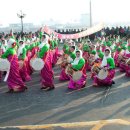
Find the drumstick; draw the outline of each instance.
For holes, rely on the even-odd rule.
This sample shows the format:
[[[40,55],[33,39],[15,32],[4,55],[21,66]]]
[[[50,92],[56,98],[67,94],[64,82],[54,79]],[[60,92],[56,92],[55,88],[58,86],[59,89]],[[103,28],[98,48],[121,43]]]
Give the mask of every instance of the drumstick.
[[[103,93],[104,96],[101,98],[101,101],[103,104],[106,99],[110,91],[111,87],[112,86],[107,86],[109,87],[106,87],[104,92]]]

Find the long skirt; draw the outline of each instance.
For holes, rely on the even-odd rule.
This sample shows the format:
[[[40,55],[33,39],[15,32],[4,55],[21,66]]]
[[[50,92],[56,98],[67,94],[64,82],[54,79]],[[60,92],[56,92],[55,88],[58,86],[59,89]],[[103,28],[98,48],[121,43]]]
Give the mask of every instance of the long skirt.
[[[90,71],[91,69],[91,67],[88,61],[89,57],[90,57],[88,52],[83,52],[83,56],[86,62],[85,65],[83,73],[85,73],[85,71]]]
[[[116,67],[119,67],[119,62],[118,57],[119,53],[118,50],[115,54],[114,59]]]
[[[65,72],[65,68],[62,68],[59,79],[61,81],[65,81],[70,80],[69,74],[68,76]]]
[[[69,89],[73,89],[73,90],[77,89],[81,89],[81,88],[85,87],[86,83],[87,76],[83,74],[79,80],[75,81],[71,78],[73,77],[70,77],[70,80],[68,86]]]
[[[29,51],[28,50],[27,55],[26,64],[27,72],[30,76],[33,72],[33,70],[31,66],[30,65],[31,56],[31,52]]]
[[[23,90],[25,87],[25,85],[20,75],[19,70],[19,66],[18,59],[16,55],[12,56],[14,55],[10,55],[8,58],[9,61],[11,65],[10,68],[9,77],[8,75],[7,83],[10,90]]]
[[[101,86],[112,85],[113,79],[115,75],[115,69],[111,69],[113,70],[109,70],[109,73],[106,79],[102,80],[100,80],[97,76],[97,74],[94,78],[94,83],[95,83],[99,86]]]
[[[126,71],[126,67],[125,63],[120,63],[119,65],[120,69],[120,72],[125,72]]]
[[[31,52],[31,54],[30,58],[33,58],[36,54],[38,51],[38,47],[34,47]]]
[[[26,65],[27,67],[27,61],[28,63],[27,59],[27,57],[24,61],[23,67],[19,69],[21,70],[19,70],[20,72],[20,76],[21,76],[23,81],[25,82],[26,81],[30,81],[31,79],[30,75],[28,73]]]
[[[130,77],[130,65],[126,65],[126,76],[129,77]]]
[[[41,77],[42,87],[46,87],[44,88],[49,87],[51,88],[54,87],[53,75],[54,75],[52,68],[52,61],[53,53],[52,55],[51,51],[48,51],[45,55],[43,59],[45,62],[44,68],[41,70]]]
[[[53,53],[52,65],[55,66],[57,62],[58,58],[58,51],[59,50],[55,49],[51,52]]]

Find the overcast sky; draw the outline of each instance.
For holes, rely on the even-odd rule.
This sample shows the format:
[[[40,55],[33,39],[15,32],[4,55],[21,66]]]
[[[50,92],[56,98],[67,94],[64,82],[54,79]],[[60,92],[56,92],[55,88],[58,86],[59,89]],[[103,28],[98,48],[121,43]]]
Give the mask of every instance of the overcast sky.
[[[10,23],[17,23],[21,21],[17,18],[17,17],[16,13],[20,11],[18,10],[23,10],[23,12],[27,14],[24,20],[24,22],[32,22],[36,24],[38,24],[45,20],[47,20],[51,18],[58,20],[64,23],[68,21],[70,21],[70,19],[78,19],[80,15],[80,14],[89,13],[89,0],[1,0],[0,13],[0,23],[4,25],[6,25]],[[130,0],[91,0],[92,1],[92,10],[93,22],[130,22],[130,15],[129,11],[130,5]]]

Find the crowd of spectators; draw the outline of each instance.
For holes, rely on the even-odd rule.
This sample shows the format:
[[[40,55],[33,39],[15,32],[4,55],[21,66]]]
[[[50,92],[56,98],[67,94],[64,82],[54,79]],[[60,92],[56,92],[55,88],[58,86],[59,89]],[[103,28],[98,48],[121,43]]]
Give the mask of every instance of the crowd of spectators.
[[[108,27],[104,28],[104,29],[89,36],[90,40],[94,40],[95,37],[107,36],[120,35],[120,37],[125,37],[130,34],[130,27],[113,27],[111,28]],[[85,30],[86,29],[60,29],[56,31],[55,29],[55,31],[62,34],[73,34],[78,33]],[[17,40],[19,37],[25,37],[31,35],[35,35],[37,38],[39,34],[39,31],[38,31],[34,33],[30,32],[29,33],[23,32],[25,33],[18,32],[14,32],[14,34]],[[6,34],[3,32],[1,32],[0,35],[0,37],[3,37],[8,38],[10,36],[10,32],[7,34]],[[88,38],[88,36],[84,37],[87,38]],[[77,40],[79,41],[82,39]]]

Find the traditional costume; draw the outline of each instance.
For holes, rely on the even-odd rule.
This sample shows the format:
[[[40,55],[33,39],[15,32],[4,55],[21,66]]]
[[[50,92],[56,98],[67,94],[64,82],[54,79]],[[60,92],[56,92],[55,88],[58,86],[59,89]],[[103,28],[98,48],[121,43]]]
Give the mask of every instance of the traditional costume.
[[[128,46],[124,56],[127,60],[128,62],[126,62],[125,67],[126,76],[129,77],[130,77],[130,65],[129,61],[128,61],[130,58],[130,44],[128,44]]]
[[[24,41],[20,41],[20,44],[18,50],[18,58],[22,65],[20,67],[20,74],[22,78],[23,81],[30,81],[31,79],[30,75],[28,73],[27,68],[28,60],[26,56],[26,53],[27,51],[25,47]]]
[[[108,74],[108,76],[104,79],[103,80],[99,79],[97,75],[94,77],[94,86],[101,86],[112,85],[113,84],[113,80],[115,73],[115,65],[114,60],[111,56],[111,51],[108,49],[104,50],[106,51],[109,50],[109,52],[110,52],[108,56],[105,56],[104,54],[103,60],[101,66],[101,68],[105,68],[103,67],[107,68]]]
[[[73,63],[71,63],[71,66],[73,70],[77,71],[81,71],[82,73],[82,75],[80,79],[76,81],[75,82],[71,76],[70,75],[70,79],[68,87],[70,89],[79,89],[83,87],[85,87],[86,83],[86,81],[87,75],[83,73],[84,65],[85,65],[85,61],[83,57],[82,56],[82,52],[80,51],[78,51],[80,54],[80,55],[78,58],[77,55]],[[77,54],[77,50],[76,52]]]
[[[53,75],[52,64],[52,60],[53,56],[50,50],[50,45],[48,44],[48,40],[46,35],[45,38],[43,42],[39,45],[40,50],[39,55],[39,57],[43,59],[44,63],[45,63],[43,69],[41,71],[41,76],[42,88],[40,88],[46,90],[50,90],[54,89]]]
[[[20,92],[25,90],[26,88],[24,82],[23,82],[19,72],[19,67],[18,58],[16,54],[16,52],[14,48],[16,45],[16,43],[14,39],[10,39],[8,43],[8,48],[5,53],[0,57],[3,58],[7,58],[10,63],[10,67],[9,74],[7,79],[8,89],[9,87],[9,92]]]
[[[83,57],[85,60],[85,64],[83,73],[86,74],[86,71],[90,71],[91,69],[89,62],[90,53],[89,55],[90,50],[89,46],[86,44],[84,44],[82,48],[83,48]]]
[[[75,49],[76,49],[75,46],[69,47],[70,46],[65,46],[65,48],[63,48],[64,53],[67,54],[68,59],[67,57],[68,61],[66,62],[74,62],[72,61],[76,58]],[[62,68],[60,75],[60,76],[59,80],[63,81],[68,80],[71,78],[66,74],[65,69],[66,69],[66,65],[63,65]],[[73,48],[73,51],[70,50],[70,48]]]

